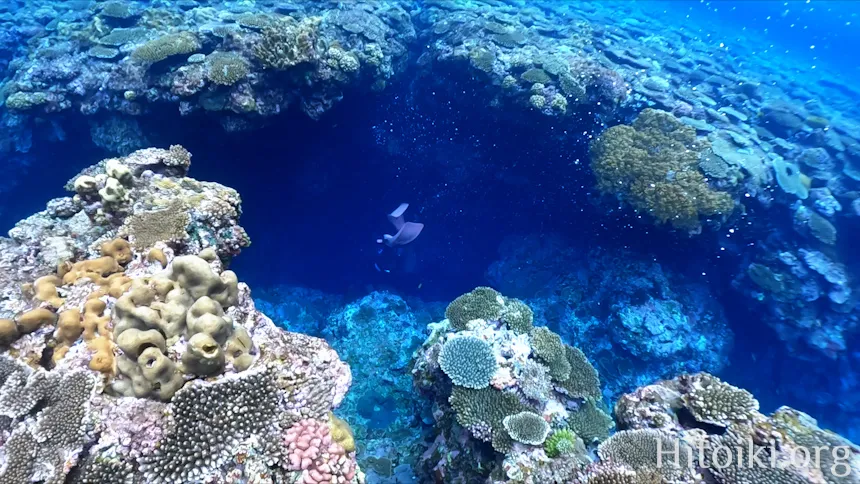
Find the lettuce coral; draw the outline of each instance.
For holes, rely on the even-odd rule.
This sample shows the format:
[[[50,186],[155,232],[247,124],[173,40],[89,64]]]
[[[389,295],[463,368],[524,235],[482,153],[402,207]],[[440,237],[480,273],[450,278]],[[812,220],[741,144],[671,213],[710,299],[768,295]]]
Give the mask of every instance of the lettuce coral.
[[[702,217],[719,215],[726,216],[733,210],[734,202],[728,193],[711,188],[707,180],[698,167],[701,155],[708,147],[707,141],[697,139],[695,129],[683,124],[670,113],[652,109],[644,109],[631,125],[620,125],[607,129],[591,146],[591,166],[597,179],[597,187],[606,194],[618,194],[637,211],[650,214],[659,223],[669,223],[675,228],[692,231],[700,227]]]

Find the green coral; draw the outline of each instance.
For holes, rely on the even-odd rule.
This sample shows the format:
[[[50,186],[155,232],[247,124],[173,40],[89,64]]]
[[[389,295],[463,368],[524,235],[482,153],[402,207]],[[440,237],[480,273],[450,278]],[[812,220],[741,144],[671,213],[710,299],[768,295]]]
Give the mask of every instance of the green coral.
[[[180,32],[173,34],[169,34],[150,41],[137,48],[132,52],[131,57],[136,60],[151,63],[155,63],[163,61],[173,56],[190,54],[200,49],[201,45],[199,41],[195,35],[189,32]]]
[[[565,356],[570,368],[569,378],[559,381],[559,387],[572,396],[579,398],[583,398],[596,400],[600,400],[602,396],[598,372],[590,362],[582,351],[569,345],[565,345]]]
[[[692,448],[687,444],[664,431],[652,429],[621,430],[598,446],[598,454],[601,460],[627,466],[636,472],[659,472],[667,482],[683,481],[683,476],[687,475],[692,467],[691,457],[693,453]],[[674,452],[675,447],[679,449],[677,462],[660,451]]]
[[[502,295],[493,289],[488,287],[478,287],[472,291],[460,296],[450,303],[446,310],[445,316],[450,322],[453,329],[460,330],[465,330],[469,322],[476,319],[491,320],[499,320],[504,306],[504,299]]]
[[[550,374],[553,379],[557,381],[565,381],[569,379],[571,375],[571,367],[566,354],[565,346],[560,337],[560,336],[545,327],[539,327],[534,329],[531,335],[531,346],[537,357],[547,365]]]
[[[505,417],[521,412],[534,410],[520,402],[519,398],[514,393],[498,391],[490,387],[481,389],[471,389],[454,386],[449,402],[454,410],[458,423],[472,432],[476,437],[487,441],[491,441],[495,450],[504,453],[510,450],[513,441],[504,426],[503,421]]]
[[[553,432],[544,442],[544,450],[547,455],[552,458],[578,453],[581,445],[581,442],[577,436],[572,430],[565,428]]]
[[[8,96],[5,102],[6,106],[9,110],[26,111],[45,104],[48,102],[48,94],[41,92],[15,92]]]
[[[727,427],[730,423],[750,421],[759,408],[759,403],[750,392],[730,385],[709,374],[703,373],[692,377],[692,389],[684,395],[684,403],[696,420],[705,423]]]
[[[507,416],[503,420],[503,426],[508,433],[515,441],[529,445],[539,445],[543,444],[550,430],[549,424],[539,415],[533,412],[524,411],[516,414]]]
[[[468,388],[477,389],[487,387],[498,367],[493,351],[487,342],[472,336],[464,336],[451,339],[443,345],[439,355],[439,364],[443,371],[452,381],[456,385]]]
[[[811,234],[822,243],[830,245],[835,245],[837,238],[837,229],[831,222],[824,217],[813,211],[809,211],[807,225],[809,228]]]
[[[319,30],[320,18],[305,18],[301,22],[289,21],[282,21],[263,29],[260,41],[254,46],[254,54],[264,67],[277,70],[285,70],[298,65],[315,61],[319,55]]]
[[[521,79],[526,82],[532,84],[536,83],[547,84],[551,82],[552,78],[543,69],[537,68],[532,68],[527,70],[521,75]]]
[[[101,16],[119,19],[127,19],[133,17],[135,13],[131,6],[127,3],[123,1],[110,1],[102,4],[100,14]]]
[[[591,165],[597,179],[597,186],[603,192],[610,195],[621,195],[635,210],[652,215],[658,223],[669,223],[676,228],[693,231],[700,227],[700,217],[727,215],[733,210],[734,202],[728,193],[711,188],[698,166],[701,154],[709,147],[707,141],[697,139],[695,129],[682,123],[670,113],[652,109],[644,109],[632,125],[619,125],[608,129],[591,146]]]
[[[604,440],[609,437],[609,433],[614,424],[612,418],[592,400],[588,399],[579,409],[571,414],[568,423],[575,433],[585,442],[589,443]]]
[[[510,48],[515,48],[525,43],[526,39],[523,33],[519,31],[508,31],[510,32],[499,33],[490,35],[493,42],[500,46]]]
[[[113,46],[120,46],[129,43],[137,43],[147,38],[147,30],[143,28],[115,28],[108,34],[100,38],[97,42],[104,45]]]
[[[534,314],[530,307],[518,299],[506,299],[505,304],[500,314],[501,321],[505,323],[509,329],[519,334],[528,334],[533,328]]]
[[[246,78],[250,71],[249,63],[240,55],[232,52],[215,52],[206,57],[206,70],[207,78],[213,83],[225,86],[230,86]]]
[[[477,48],[471,51],[470,56],[471,62],[473,66],[485,72],[492,72],[496,58],[493,52],[485,48]]]
[[[767,292],[775,294],[780,294],[786,290],[785,276],[779,273],[774,271],[768,266],[758,263],[752,263],[747,269],[747,273],[751,280],[762,289]]]

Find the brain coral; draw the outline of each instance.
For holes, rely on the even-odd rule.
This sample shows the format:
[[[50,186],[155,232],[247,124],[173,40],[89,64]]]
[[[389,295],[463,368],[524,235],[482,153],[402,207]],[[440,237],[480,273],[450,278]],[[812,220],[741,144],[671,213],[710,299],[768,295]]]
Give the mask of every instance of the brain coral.
[[[670,113],[652,109],[644,109],[631,125],[621,125],[610,128],[591,144],[591,165],[597,179],[597,186],[602,192],[613,195],[619,194],[637,211],[650,214],[660,223],[669,223],[677,229],[694,230],[700,227],[701,217],[727,215],[732,211],[734,204],[730,194],[711,188],[698,167],[700,156],[708,147],[708,142],[696,138],[695,129],[683,124]]]
[[[470,336],[464,336],[451,339],[443,346],[439,356],[439,362],[442,369],[455,385],[469,388],[478,389],[486,387],[489,383],[497,369],[496,361],[491,347],[484,341],[478,338]]]

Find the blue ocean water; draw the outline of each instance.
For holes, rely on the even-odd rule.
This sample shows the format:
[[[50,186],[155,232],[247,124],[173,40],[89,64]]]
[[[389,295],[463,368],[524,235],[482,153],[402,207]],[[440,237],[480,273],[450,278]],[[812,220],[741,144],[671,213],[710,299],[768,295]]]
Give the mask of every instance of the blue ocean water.
[[[242,223],[253,243],[229,265],[251,287],[259,308],[283,328],[325,338],[353,368],[355,384],[340,413],[355,425],[365,456],[406,464],[414,462],[430,435],[433,407],[412,388],[413,353],[428,338],[427,324],[444,319],[447,303],[481,285],[527,302],[539,323],[582,350],[601,374],[608,406],[636,388],[684,373],[707,371],[754,394],[766,413],[786,404],[815,416],[821,425],[856,441],[860,438],[860,308],[856,243],[860,238],[860,100],[860,3],[845,1],[391,1],[399,16],[381,14],[387,2],[224,1],[80,2],[7,1],[0,5],[0,23],[19,26],[0,32],[0,116],[0,227],[6,230],[63,192],[65,182],[99,159],[122,156],[138,148],[181,144],[193,154],[192,177],[228,185],[242,194]],[[184,53],[144,75],[132,69],[134,42],[119,46],[108,60],[76,55],[101,44],[89,38],[146,23],[149,30],[198,30],[204,39],[198,51],[254,52],[250,42],[215,33],[228,14],[320,15],[327,29],[334,10],[383,15],[385,22],[354,16],[326,41],[326,48],[355,41],[363,66],[371,65],[370,44],[386,43],[383,66],[334,82],[332,73],[304,72],[272,80],[254,58],[244,79],[226,87],[213,81],[188,96],[177,87],[196,64]],[[613,176],[630,165],[606,166],[597,145],[614,126],[633,126],[644,139],[671,123],[662,118],[645,127],[648,108],[663,111],[712,147],[660,146],[637,150],[620,140],[621,160],[648,159],[645,171],[663,171],[637,194],[634,174]],[[415,241],[390,247],[376,240],[396,231],[386,215],[407,202],[406,221],[425,224]],[[130,21],[93,20],[105,3],[125,3],[144,12]],[[719,169],[698,160],[682,170],[659,164],[698,151],[721,160]],[[584,84],[572,95],[549,55],[565,59],[564,71]],[[16,93],[48,93],[49,100],[15,108]],[[660,210],[694,199],[691,225],[688,212],[659,217]],[[724,194],[731,208],[708,211],[708,197]],[[65,68],[68,58],[93,63],[93,69]],[[673,189],[692,170],[696,188]],[[527,32],[522,39],[499,38],[514,30]],[[618,186],[600,185],[601,175]]]

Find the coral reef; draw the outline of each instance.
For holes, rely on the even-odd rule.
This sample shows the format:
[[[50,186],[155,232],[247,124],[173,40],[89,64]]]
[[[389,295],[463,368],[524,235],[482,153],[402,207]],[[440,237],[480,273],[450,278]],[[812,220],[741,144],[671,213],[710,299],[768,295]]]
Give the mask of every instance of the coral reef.
[[[347,424],[330,413],[342,402],[351,383],[350,369],[323,340],[281,330],[254,307],[249,288],[224,266],[249,241],[237,221],[240,199],[234,191],[213,183],[199,182],[186,176],[191,154],[176,145],[169,150],[148,149],[92,166],[70,183],[77,210],[59,217],[46,210],[20,222],[0,244],[0,311],[4,342],[0,359],[0,398],[4,413],[2,482],[364,482],[355,460],[355,444]],[[141,233],[142,248],[127,241],[148,224],[126,223],[157,208],[176,210],[175,201],[189,208],[181,225],[187,237],[181,239]]]
[[[544,326],[538,326],[525,333],[505,323],[502,308],[508,299],[489,287],[482,287],[458,298],[450,305],[446,314],[461,318],[465,313],[470,318],[464,327],[448,319],[428,325],[431,335],[416,353],[413,368],[414,385],[421,395],[432,401],[435,439],[420,461],[420,471],[444,482],[471,482],[490,477],[493,482],[567,482],[562,480],[540,481],[540,477],[554,469],[570,466],[571,472],[580,467],[571,463],[588,457],[582,435],[591,443],[605,439],[612,424],[611,418],[602,410],[600,384],[597,374],[582,352],[563,343],[559,336]],[[492,356],[491,365],[477,367],[488,350]],[[461,362],[459,356],[468,352],[481,354]],[[463,379],[460,372],[466,369],[469,378]],[[488,376],[489,385],[484,384],[484,371]]]
[[[683,124],[670,113],[652,109],[646,109],[640,113],[632,125],[620,125],[609,128],[591,146],[592,168],[597,178],[597,186],[603,192],[614,195],[619,195],[641,213],[647,213],[660,223],[668,223],[677,228],[690,231],[700,230],[701,218],[715,216],[719,219],[727,217],[734,207],[730,194],[710,188],[699,168],[700,157],[709,147],[706,141],[697,140],[695,129]]]
[[[553,235],[544,234],[540,236],[509,237],[499,247],[499,259],[492,263],[486,273],[487,279],[504,293],[522,298],[547,325],[564,339],[586,350],[604,378],[606,396],[613,399],[639,386],[682,373],[703,371],[718,372],[727,364],[733,337],[722,309],[713,293],[699,280],[691,280],[670,267],[623,251],[595,248]],[[566,356],[556,364],[567,366]],[[552,367],[541,354],[545,365]]]

